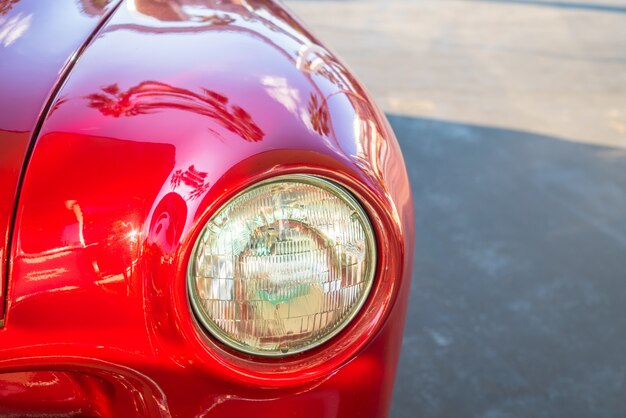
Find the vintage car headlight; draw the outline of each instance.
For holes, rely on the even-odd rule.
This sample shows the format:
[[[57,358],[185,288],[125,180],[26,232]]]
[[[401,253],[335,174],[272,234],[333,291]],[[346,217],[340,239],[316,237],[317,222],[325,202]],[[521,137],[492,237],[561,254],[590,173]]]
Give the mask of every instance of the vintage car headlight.
[[[277,356],[301,352],[321,344],[335,335],[349,323],[364,303],[372,285],[376,261],[374,234],[366,214],[354,198],[343,188],[329,181],[306,175],[294,175],[275,178],[250,187],[225,204],[207,223],[197,240],[188,268],[188,289],[192,307],[198,319],[213,336],[235,349],[256,355]]]

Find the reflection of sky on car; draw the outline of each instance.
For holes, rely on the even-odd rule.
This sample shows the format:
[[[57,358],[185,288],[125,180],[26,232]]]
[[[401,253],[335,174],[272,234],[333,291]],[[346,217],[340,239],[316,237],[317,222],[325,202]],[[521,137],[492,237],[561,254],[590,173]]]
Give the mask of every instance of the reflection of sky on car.
[[[18,13],[17,15],[9,18],[0,16],[0,45],[3,47],[8,47],[21,37],[28,29],[32,22],[32,14],[26,14]]]

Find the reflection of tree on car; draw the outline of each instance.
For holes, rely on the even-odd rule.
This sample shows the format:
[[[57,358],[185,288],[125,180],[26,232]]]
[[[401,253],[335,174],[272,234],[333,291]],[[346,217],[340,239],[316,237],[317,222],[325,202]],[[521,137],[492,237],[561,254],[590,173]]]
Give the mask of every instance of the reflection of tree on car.
[[[112,0],[80,0],[80,4],[83,12],[90,16],[100,16],[103,12],[107,6],[111,4]]]
[[[19,0],[0,0],[0,16],[7,14],[10,10]]]
[[[150,0],[129,0],[135,10],[140,13],[157,19],[161,21],[186,21],[190,20],[204,22],[214,24],[225,24],[232,23],[234,19],[225,14],[213,13],[209,15],[195,16],[185,9],[191,6],[199,6],[206,7],[210,1],[196,0],[184,0],[166,1],[158,0],[154,1]]]
[[[164,83],[153,81],[145,81],[124,91],[120,89],[117,83],[102,87],[102,92],[86,96],[90,107],[97,109],[104,115],[113,117],[132,116],[154,113],[166,109],[177,109],[208,117],[218,122],[226,129],[237,134],[246,141],[255,142],[263,139],[264,133],[252,119],[249,113],[239,106],[230,103],[227,97],[209,89],[201,88],[202,93],[197,93],[187,89],[179,88]]]
[[[207,191],[210,186],[209,182],[206,180],[208,173],[197,170],[192,164],[185,170],[180,169],[175,171],[173,174],[170,183],[173,190],[177,188],[182,184],[192,189],[187,195],[189,199],[195,199],[203,195]]]

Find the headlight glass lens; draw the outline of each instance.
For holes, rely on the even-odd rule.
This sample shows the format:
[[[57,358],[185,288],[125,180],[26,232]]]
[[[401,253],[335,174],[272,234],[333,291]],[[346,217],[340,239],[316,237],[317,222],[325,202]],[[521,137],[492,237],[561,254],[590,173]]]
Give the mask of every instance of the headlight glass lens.
[[[363,304],[371,287],[374,274],[376,254],[372,228],[363,209],[347,191],[331,182],[316,177],[301,175],[277,178],[249,188],[230,201],[213,216],[202,231],[189,264],[188,281],[191,302],[197,317],[209,332],[221,341],[241,351],[259,355],[284,355],[300,352],[323,343],[347,325]]]

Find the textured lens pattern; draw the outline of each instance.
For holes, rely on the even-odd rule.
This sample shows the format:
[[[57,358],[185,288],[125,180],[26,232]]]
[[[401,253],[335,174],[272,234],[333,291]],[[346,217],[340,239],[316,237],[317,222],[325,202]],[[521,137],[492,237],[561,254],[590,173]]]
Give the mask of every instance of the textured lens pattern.
[[[211,219],[202,232],[190,268],[190,289],[194,307],[201,321],[217,338],[242,351],[263,355],[280,355],[299,352],[323,342],[346,325],[362,304],[371,286],[375,254],[371,227],[362,209],[343,189],[321,179],[304,177],[265,183],[250,189],[232,200]]]

